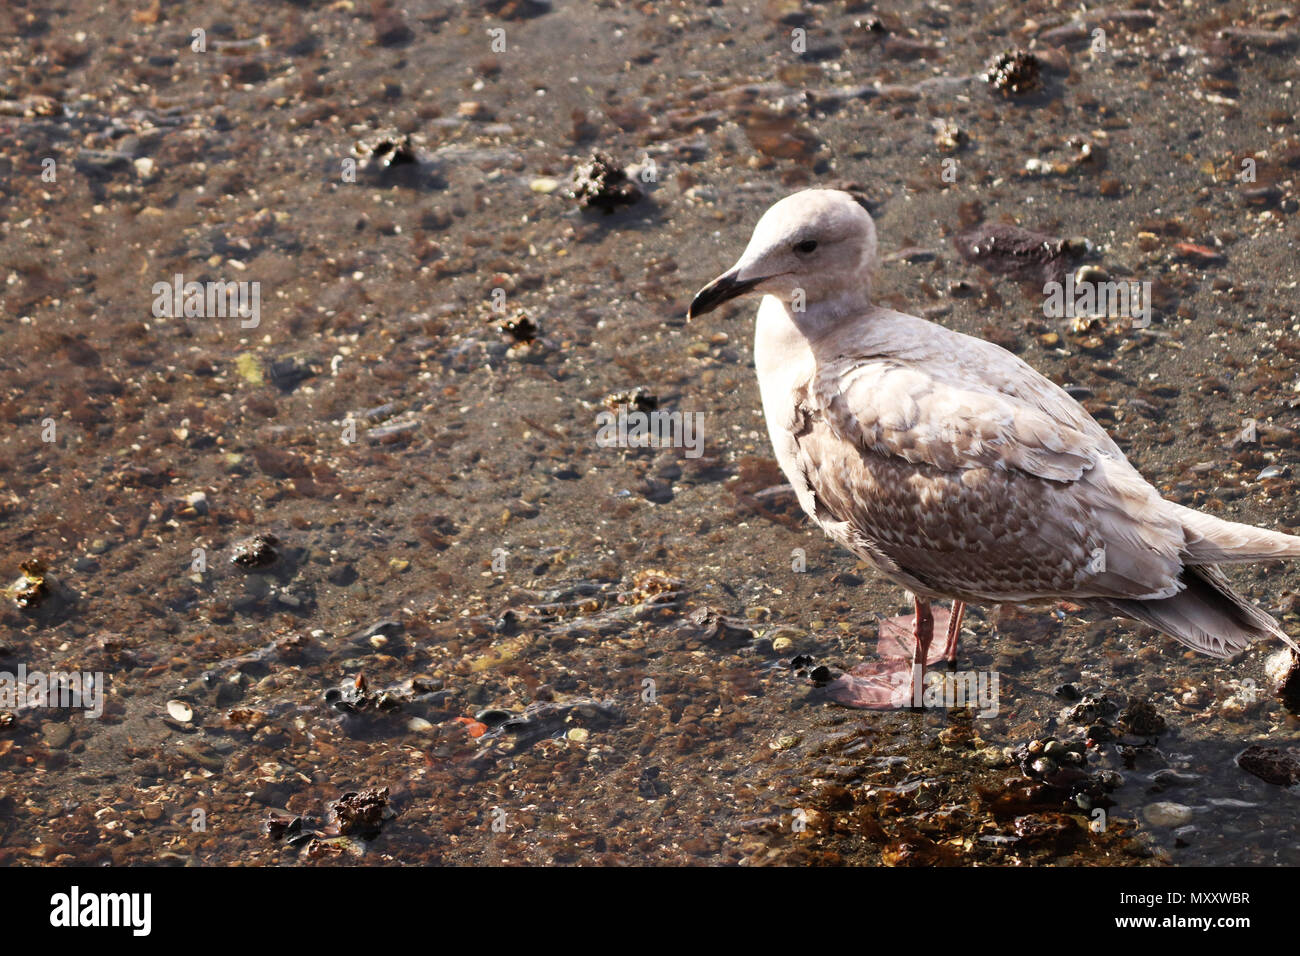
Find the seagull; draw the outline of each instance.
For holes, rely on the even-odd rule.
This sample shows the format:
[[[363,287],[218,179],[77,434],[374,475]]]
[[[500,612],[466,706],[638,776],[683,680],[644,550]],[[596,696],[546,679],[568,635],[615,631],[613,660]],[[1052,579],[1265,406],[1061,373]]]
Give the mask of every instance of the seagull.
[[[850,706],[878,709],[921,705],[927,664],[942,660],[954,667],[963,611],[968,603],[1029,603],[1067,600],[1145,623],[1203,654],[1224,658],[1266,636],[1300,649],[1274,619],[1234,590],[1218,565],[1300,557],[1300,537],[1231,522],[1167,501],[1137,471],[1102,427],[1064,390],[1000,346],[870,302],[877,243],[873,219],[854,195],[833,189],[807,189],[781,199],[763,214],[738,262],[694,295],[688,321],[742,295],[761,293],[755,333],[755,363],[766,422],[778,462],[808,516],[832,539],[913,595],[911,671],[888,682],[845,674],[831,698]],[[936,618],[946,621],[944,644],[932,650]],[[951,600],[951,613],[931,612],[935,600]]]

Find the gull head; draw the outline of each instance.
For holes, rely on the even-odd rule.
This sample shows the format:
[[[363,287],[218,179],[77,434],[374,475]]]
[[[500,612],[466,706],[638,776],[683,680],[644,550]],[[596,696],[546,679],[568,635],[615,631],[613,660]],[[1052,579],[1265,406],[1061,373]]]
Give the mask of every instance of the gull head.
[[[735,265],[696,293],[688,311],[688,319],[710,312],[726,301],[751,292],[779,296],[793,312],[815,311],[818,305],[835,312],[855,311],[869,304],[870,281],[877,250],[874,222],[865,208],[850,193],[828,189],[809,189],[790,195],[771,206],[760,219],[745,250]]]

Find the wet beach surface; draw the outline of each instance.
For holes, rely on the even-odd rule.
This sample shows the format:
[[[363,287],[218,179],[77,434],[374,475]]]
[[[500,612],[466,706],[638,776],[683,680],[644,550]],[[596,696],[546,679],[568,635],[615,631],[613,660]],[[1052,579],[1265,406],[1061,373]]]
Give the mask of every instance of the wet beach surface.
[[[0,863],[233,864],[1300,864],[1299,724],[1270,688],[1267,645],[1225,662],[1199,656],[1146,628],[1073,606],[970,609],[959,669],[1000,675],[999,711],[856,712],[829,703],[810,675],[875,657],[878,621],[909,610],[906,595],[836,548],[802,516],[770,454],[751,362],[753,300],[684,323],[690,295],[737,259],[761,210],[811,184],[853,187],[872,205],[882,246],[876,300],[1002,344],[1077,395],[1165,496],[1217,516],[1298,532],[1297,83],[1300,16],[1282,5],[1196,3],[1078,13],[1072,4],[592,4],[532,2],[45,4],[15,0],[0,11],[0,421],[0,629],[0,669],[102,673],[105,712],[0,707]],[[1042,279],[1076,271],[1153,283],[1151,325],[1044,317]],[[598,446],[597,414],[620,405],[700,416],[702,450]],[[154,288],[184,280],[259,282],[260,319],[155,316]],[[1262,565],[1228,572],[1243,591],[1300,634],[1295,568]],[[575,198],[574,171],[600,154],[633,178]],[[1011,225],[1050,238],[1008,253]],[[1249,744],[1278,749],[1277,760],[1233,760]]]

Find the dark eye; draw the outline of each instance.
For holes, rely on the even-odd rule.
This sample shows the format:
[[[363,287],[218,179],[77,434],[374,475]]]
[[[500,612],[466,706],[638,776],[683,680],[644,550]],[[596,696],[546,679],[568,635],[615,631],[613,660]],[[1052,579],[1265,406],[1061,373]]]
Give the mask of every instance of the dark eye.
[[[807,254],[812,252],[816,249],[818,244],[816,240],[809,239],[798,243],[793,247],[795,252],[801,254]]]

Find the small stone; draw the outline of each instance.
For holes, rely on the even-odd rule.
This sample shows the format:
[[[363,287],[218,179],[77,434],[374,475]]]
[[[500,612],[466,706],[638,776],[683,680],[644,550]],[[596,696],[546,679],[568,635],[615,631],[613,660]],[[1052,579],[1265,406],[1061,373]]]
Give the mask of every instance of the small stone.
[[[45,722],[41,727],[43,739],[46,746],[53,750],[61,749],[68,745],[73,735],[73,727],[68,723]]]
[[[365,162],[367,168],[378,173],[384,173],[396,167],[415,165],[419,161],[410,136],[390,130],[386,130],[368,139],[356,142],[353,147],[353,152]]]
[[[49,595],[49,587],[46,580],[43,566],[37,561],[23,563],[21,575],[5,590],[19,609],[29,610],[37,607]]]
[[[771,641],[773,650],[779,653],[783,653],[791,650],[807,636],[806,632],[799,628],[790,626],[778,626],[767,632],[765,636]]]
[[[946,119],[936,119],[932,124],[935,134],[935,145],[941,152],[953,152],[961,148],[966,141],[966,134],[954,121]]]
[[[1273,693],[1279,698],[1286,707],[1294,713],[1300,710],[1300,655],[1288,648],[1284,648],[1267,658],[1265,665],[1265,672]]]
[[[1057,761],[1045,756],[1034,760],[1031,766],[1033,771],[1037,774],[1046,776],[1055,773],[1059,768]]]
[[[1236,764],[1244,771],[1272,784],[1290,787],[1300,782],[1300,748],[1289,748],[1285,750],[1274,747],[1266,747],[1260,744],[1252,744],[1235,757]]]
[[[567,739],[576,743],[585,743],[590,737],[590,731],[585,728],[579,727],[574,727],[569,729],[566,735]]]
[[[1167,801],[1156,802],[1143,808],[1143,816],[1151,825],[1161,827],[1180,827],[1188,825],[1193,820],[1194,812],[1189,806]]]
[[[465,101],[458,104],[457,110],[457,114],[461,116],[472,120],[481,121],[492,118],[492,113],[489,107],[484,103],[477,101]]]
[[[1225,261],[1222,253],[1212,248],[1184,242],[1174,244],[1174,250],[1178,257],[1202,265],[1216,264]]]
[[[1122,727],[1132,734],[1141,737],[1155,737],[1165,732],[1167,728],[1167,723],[1150,702],[1143,700],[1136,700],[1130,702],[1118,718]]]
[[[220,772],[224,766],[225,759],[212,748],[197,742],[185,744],[177,748],[177,753],[192,763],[214,773]]]
[[[236,543],[232,552],[231,561],[239,567],[247,569],[264,567],[275,562],[278,556],[274,546],[279,540],[272,534],[257,534]]]
[[[1024,95],[1040,88],[1040,61],[1035,55],[1023,50],[1013,50],[998,55],[990,64],[983,78],[992,88],[1006,97]]]
[[[235,362],[235,368],[240,377],[250,385],[257,386],[264,384],[265,379],[263,364],[257,355],[246,352],[239,355]]]
[[[623,169],[610,156],[598,152],[586,163],[578,166],[573,173],[573,195],[585,208],[599,208],[609,215],[618,206],[633,204],[642,198],[642,193],[638,186],[630,180]]]

